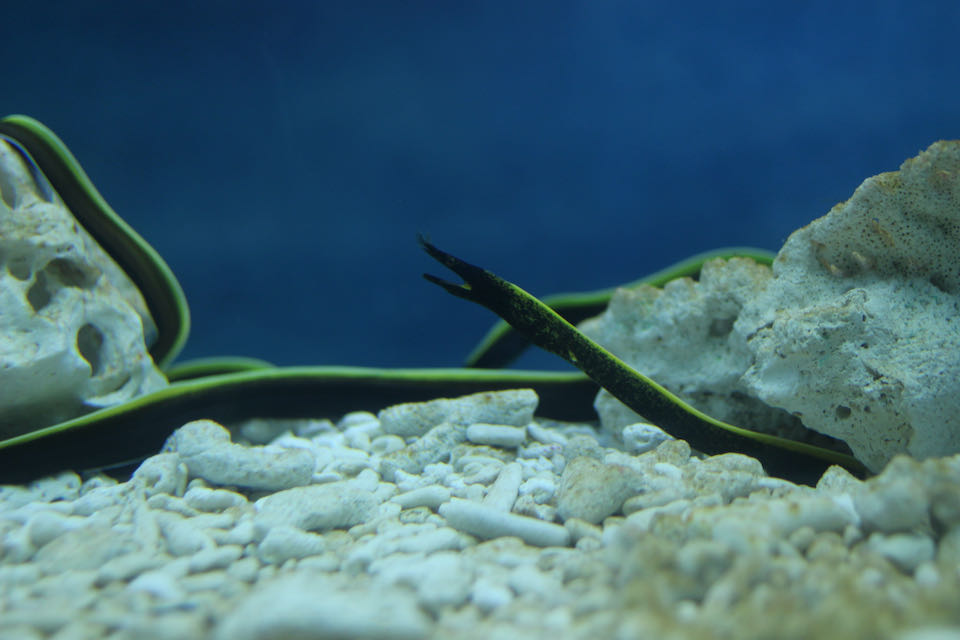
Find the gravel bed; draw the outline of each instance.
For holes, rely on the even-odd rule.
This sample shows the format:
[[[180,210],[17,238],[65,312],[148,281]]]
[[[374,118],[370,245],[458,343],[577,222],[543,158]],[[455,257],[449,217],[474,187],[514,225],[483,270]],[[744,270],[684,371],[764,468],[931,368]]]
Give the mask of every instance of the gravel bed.
[[[960,640],[960,456],[918,462],[901,456],[866,483],[833,466],[813,489],[766,476],[758,460],[734,453],[703,458],[653,425],[632,424],[614,441],[587,426],[536,419],[536,395],[527,389],[391,407],[375,415],[359,411],[333,421],[252,421],[230,429],[206,420],[191,422],[174,433],[164,451],[144,461],[128,482],[65,473],[23,486],[0,486],[0,639],[70,639],[465,638],[895,638],[899,640]]]

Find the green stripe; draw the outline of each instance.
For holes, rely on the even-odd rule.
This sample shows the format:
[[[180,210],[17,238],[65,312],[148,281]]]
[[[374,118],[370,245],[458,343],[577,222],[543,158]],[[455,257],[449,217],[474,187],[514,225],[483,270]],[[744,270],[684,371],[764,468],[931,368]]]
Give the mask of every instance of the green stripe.
[[[580,369],[597,383],[630,408],[674,436],[687,441],[693,448],[708,455],[734,451],[758,457],[769,474],[816,479],[829,464],[839,464],[859,474],[866,473],[863,465],[850,455],[728,424],[702,413],[651,379],[638,372],[578,330],[547,305],[517,286],[480,267],[468,263],[443,251],[421,239],[421,244],[429,255],[461,277],[464,284],[453,283],[428,274],[423,276],[452,294],[488,308],[507,322],[534,344],[561,357]]]
[[[237,356],[221,356],[217,357],[200,358],[174,364],[165,372],[170,382],[178,382],[210,376],[231,373],[236,373],[274,367],[272,363],[256,358]]]
[[[391,405],[496,390],[532,388],[540,398],[538,415],[560,419],[579,421],[595,419],[590,406],[599,387],[579,372],[493,371],[470,369],[382,369],[332,366],[265,368],[200,378],[176,383],[128,402],[0,442],[0,483],[22,482],[61,470],[98,468],[159,453],[168,435],[188,421],[205,418],[224,423],[255,417],[284,418],[338,418],[350,411],[362,409],[374,412]]]
[[[131,279],[142,294],[158,330],[157,341],[149,347],[151,355],[160,368],[164,368],[176,358],[187,339],[190,325],[189,311],[183,291],[169,267],[156,251],[134,230],[116,214],[98,191],[65,144],[49,129],[39,122],[27,116],[11,115],[0,120],[0,134],[7,136],[21,145],[47,178],[73,215],[84,228],[111,256]]]
[[[589,292],[555,294],[543,297],[541,301],[573,325],[603,312],[617,288],[630,288],[645,284],[660,288],[673,279],[684,277],[698,278],[704,262],[716,258],[748,257],[761,264],[771,264],[776,254],[767,250],[750,247],[727,247],[694,255],[645,277],[626,284]],[[500,368],[510,365],[529,345],[529,341],[504,320],[498,320],[465,360],[465,367]]]
[[[771,472],[806,481],[830,462],[863,473],[863,467],[850,456],[726,424],[700,412],[585,337],[570,324],[602,311],[614,289],[546,298],[554,310],[512,284],[424,243],[429,254],[464,277],[465,285],[452,284],[431,276],[427,278],[454,294],[487,306],[516,328],[515,332],[504,323],[494,328],[470,359],[477,367],[507,362],[524,348],[526,339],[568,360],[588,374],[494,369],[377,369],[346,367],[273,367],[264,361],[247,358],[214,358],[169,366],[184,345],[189,329],[189,313],[183,292],[164,260],[109,207],[65,145],[46,127],[27,116],[10,116],[0,121],[0,134],[16,143],[42,172],[81,225],[101,244],[140,289],[160,335],[150,351],[157,364],[169,372],[171,386],[115,406],[0,442],[0,482],[20,482],[61,470],[103,467],[156,454],[172,431],[192,419],[207,418],[227,423],[252,417],[300,418],[335,417],[356,409],[375,411],[394,404],[503,389],[532,388],[540,398],[539,415],[570,421],[595,420],[592,404],[599,383],[639,413],[707,454],[738,450],[759,457]],[[767,263],[773,255],[757,249],[731,248],[698,255],[634,283],[661,285],[674,277],[695,276],[708,258],[746,255]]]
[[[393,404],[492,390],[531,387],[541,396],[541,411],[559,418],[584,421],[595,417],[589,409],[597,386],[581,374],[559,374],[551,372],[485,371],[462,369],[372,369],[345,367],[301,367],[275,368],[265,361],[248,358],[210,358],[169,366],[185,342],[190,324],[186,298],[168,266],[156,252],[109,207],[67,147],[46,126],[26,116],[10,116],[0,121],[0,133],[15,143],[41,171],[77,220],[126,272],[141,291],[160,334],[150,353],[167,370],[173,385],[121,404],[0,442],[0,482],[23,481],[60,470],[101,467],[158,453],[169,433],[189,420],[208,418],[226,422],[252,417],[338,417],[345,412],[362,408],[373,411]]]

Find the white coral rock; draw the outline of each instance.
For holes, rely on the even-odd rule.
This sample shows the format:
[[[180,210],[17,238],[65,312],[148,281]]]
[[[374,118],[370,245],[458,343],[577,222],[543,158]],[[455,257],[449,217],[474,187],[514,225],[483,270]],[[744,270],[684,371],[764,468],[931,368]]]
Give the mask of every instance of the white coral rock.
[[[936,142],[917,157],[902,164],[900,171],[882,174],[866,180],[849,200],[790,236],[773,265],[774,277],[766,289],[746,306],[734,329],[745,338],[756,359],[742,380],[760,399],[798,415],[807,427],[843,439],[870,469],[878,472],[896,453],[907,453],[919,459],[960,452],[960,141]]]
[[[897,171],[867,179],[849,200],[790,236],[770,270],[738,260],[708,262],[698,283],[685,278],[668,284],[662,292],[649,287],[618,291],[604,315],[581,324],[581,328],[628,363],[714,416],[752,428],[789,430],[788,414],[799,417],[805,427],[844,440],[859,460],[877,472],[898,452],[920,459],[960,452],[960,141],[937,142]],[[620,428],[637,418],[602,392],[596,404],[605,428]]]
[[[156,368],[146,348],[156,332],[139,291],[99,245],[79,225],[47,183],[10,144],[0,141],[0,439],[44,426],[163,387],[167,381]]]

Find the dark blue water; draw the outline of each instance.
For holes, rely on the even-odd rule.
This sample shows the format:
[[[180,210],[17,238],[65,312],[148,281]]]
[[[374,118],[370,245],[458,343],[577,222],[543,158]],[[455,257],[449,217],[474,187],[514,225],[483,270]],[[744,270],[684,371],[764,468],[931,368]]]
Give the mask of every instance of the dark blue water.
[[[540,294],[597,288],[633,279],[694,252],[732,243],[777,249],[788,234],[847,197],[866,176],[892,169],[936,139],[960,136],[960,86],[955,41],[960,23],[960,4],[953,0],[918,2],[676,2],[547,0],[488,2],[132,2],[128,1],[3,3],[1,112],[32,114],[62,135],[111,204],[164,255],[181,280],[193,309],[194,327],[184,357],[241,353],[285,364],[325,363],[406,366],[456,365],[494,319],[488,311],[449,296],[419,277],[424,269],[443,274],[416,246],[416,232],[427,232],[436,244]],[[554,362],[546,356],[526,361],[536,367]]]

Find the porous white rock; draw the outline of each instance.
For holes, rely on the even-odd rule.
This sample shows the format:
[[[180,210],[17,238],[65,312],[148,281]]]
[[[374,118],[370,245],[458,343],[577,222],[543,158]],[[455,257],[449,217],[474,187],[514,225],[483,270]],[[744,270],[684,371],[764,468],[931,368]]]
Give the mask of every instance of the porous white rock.
[[[744,306],[766,287],[771,277],[770,269],[744,257],[729,260],[712,260],[703,265],[698,282],[687,278],[673,280],[660,289],[648,285],[616,289],[604,314],[580,323],[581,330],[637,370],[655,380],[701,410],[724,421],[794,438],[803,428],[794,417],[753,397],[741,378],[754,359],[743,337],[732,330]],[[621,439],[624,427],[646,421],[602,389],[595,403],[603,428]],[[629,438],[663,439],[655,432],[634,428]]]
[[[866,179],[849,200],[790,236],[773,264],[774,277],[764,291],[751,302],[737,321],[736,332],[747,340],[754,359],[743,379],[753,395],[800,416],[807,427],[843,439],[870,469],[877,472],[898,452],[921,458],[960,452],[960,224],[960,141],[940,141],[901,165],[900,170]]]
[[[616,291],[605,314],[582,323],[582,330],[629,363],[707,413],[733,423],[797,439],[807,428],[844,440],[859,460],[876,473],[899,452],[922,458],[960,452],[960,267],[960,141],[937,142],[918,156],[903,163],[899,171],[868,178],[848,200],[790,236],[770,269],[745,259],[715,260],[705,263],[698,283],[686,278],[669,282],[662,291],[646,286]],[[596,402],[603,426],[616,434],[637,416],[602,391]]]
[[[156,367],[147,350],[157,334],[141,294],[126,275],[84,229],[80,227],[42,175],[8,142],[0,140],[0,337],[0,437],[5,438],[127,400],[165,386],[166,380]]]

